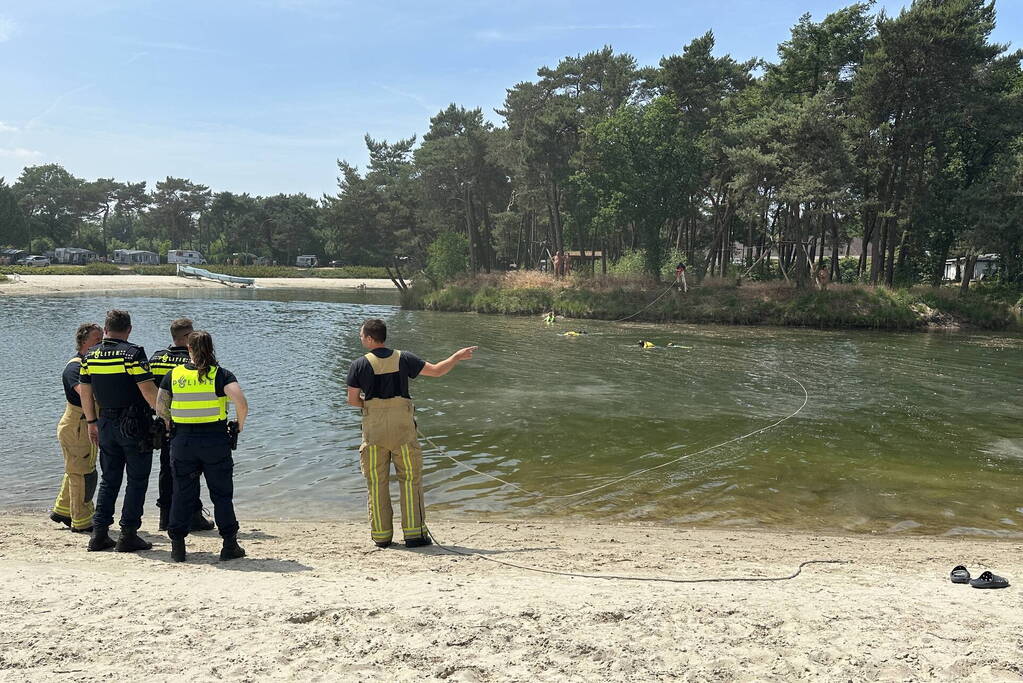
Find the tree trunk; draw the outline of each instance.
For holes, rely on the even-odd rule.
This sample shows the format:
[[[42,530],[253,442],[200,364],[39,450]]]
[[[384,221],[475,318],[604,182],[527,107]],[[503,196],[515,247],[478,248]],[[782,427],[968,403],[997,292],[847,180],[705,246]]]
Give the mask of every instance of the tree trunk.
[[[839,256],[839,236],[838,221],[836,213],[832,212],[830,215],[832,239],[831,266],[830,278],[832,282],[841,282],[841,272]]]
[[[477,250],[478,244],[472,200],[472,195],[468,185],[465,185],[463,192],[463,202],[467,236],[469,240],[470,252],[470,264],[472,272],[475,276],[479,271],[479,263]]]
[[[976,255],[971,254],[966,256],[964,268],[962,274],[962,281],[960,287],[960,294],[964,294],[968,291],[970,283],[972,280],[977,258]]]

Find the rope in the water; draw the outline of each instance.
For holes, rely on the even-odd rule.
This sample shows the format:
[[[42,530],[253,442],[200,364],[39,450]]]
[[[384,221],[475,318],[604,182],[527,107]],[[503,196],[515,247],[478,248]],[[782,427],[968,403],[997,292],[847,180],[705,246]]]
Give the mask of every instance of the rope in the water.
[[[648,304],[631,315],[619,319],[608,321],[612,323],[621,322],[634,318],[651,307],[667,294],[670,291],[676,287],[676,283],[672,283],[668,288],[664,290],[661,294]]]
[[[477,469],[444,452],[434,441],[420,431],[420,436],[429,444],[440,452],[441,456],[450,460],[460,467],[498,482],[505,486],[511,487],[527,495],[550,500],[560,500],[577,498],[615,485],[638,476],[654,471],[703,454],[727,445],[738,442],[771,429],[797,416],[808,404],[809,395],[805,385],[797,379],[779,371],[777,372],[798,385],[804,393],[803,403],[794,412],[766,426],[692,453],[688,453],[655,466],[639,470],[596,486],[574,493],[559,495],[548,495],[526,489],[519,485]]]
[[[685,584],[694,583],[747,582],[772,582],[792,580],[799,576],[805,566],[812,564],[848,564],[845,560],[817,559],[802,561],[793,573],[779,577],[734,577],[686,578],[608,574],[595,574],[547,569],[500,560],[480,553],[460,550],[443,544],[427,526],[426,532],[438,547],[447,553],[482,559],[493,563],[520,570],[550,575],[594,579]],[[780,371],[776,372],[796,383],[804,394],[802,403],[794,412],[766,426],[692,453],[686,454],[652,467],[642,469],[591,488],[569,494],[551,496],[526,489],[519,485],[473,467],[444,452],[434,441],[420,431],[420,436],[435,449],[458,466],[517,490],[527,495],[550,500],[569,500],[568,505],[572,505],[575,499],[593,492],[619,484],[627,480],[674,464],[767,431],[797,416],[808,405],[809,395],[805,385],[796,378]]]

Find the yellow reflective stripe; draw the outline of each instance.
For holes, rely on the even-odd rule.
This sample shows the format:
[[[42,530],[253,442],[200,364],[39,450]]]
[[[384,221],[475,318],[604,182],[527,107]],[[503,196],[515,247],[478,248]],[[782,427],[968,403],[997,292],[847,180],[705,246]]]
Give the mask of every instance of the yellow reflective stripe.
[[[127,366],[126,368],[128,375],[142,375],[148,373],[147,368],[137,366]]]
[[[414,524],[415,518],[413,491],[413,476],[407,443],[401,446],[401,453],[405,468],[405,479],[404,483],[405,487],[406,503],[406,520],[403,526],[408,527]]]
[[[217,368],[211,368],[209,377],[200,380],[197,370],[188,368],[183,365],[176,365],[171,372],[172,395],[170,408],[172,420],[179,423],[192,424],[211,423],[227,419],[227,396],[218,396],[214,390]]]
[[[98,375],[126,374],[126,369],[123,364],[111,365],[94,365],[90,364],[87,366],[83,366],[83,370],[82,374]]]
[[[377,534],[381,533],[380,513],[379,498],[378,493],[379,485],[377,473],[377,446],[370,446],[371,498],[372,531]]]

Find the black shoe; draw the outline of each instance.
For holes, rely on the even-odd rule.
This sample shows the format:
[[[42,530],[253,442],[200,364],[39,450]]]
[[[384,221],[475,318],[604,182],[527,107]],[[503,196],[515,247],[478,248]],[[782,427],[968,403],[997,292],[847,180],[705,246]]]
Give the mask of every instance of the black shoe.
[[[108,536],[108,527],[95,526],[87,548],[88,551],[104,551],[114,547],[117,544]]]
[[[50,520],[54,522],[63,524],[68,527],[71,527],[72,523],[72,519],[68,516],[61,515],[55,512],[51,512],[49,516]]]
[[[71,530],[72,533],[92,533],[94,527],[92,526],[82,528],[76,528],[72,527]]]
[[[223,539],[223,546],[220,555],[220,561],[226,561],[243,557],[246,555],[245,551],[237,542],[236,537],[232,537]]]
[[[380,548],[386,548],[392,545],[392,541],[388,540],[386,541],[375,541],[375,545]]]
[[[213,530],[215,526],[214,522],[205,518],[201,510],[197,510],[193,515],[190,522],[190,531],[206,531]]]
[[[141,539],[135,530],[123,530],[116,544],[116,552],[134,552],[144,550],[151,550],[152,544]]]
[[[186,561],[185,538],[172,538],[171,541],[172,546],[171,553],[171,557],[174,562],[182,562]]]
[[[169,525],[170,510],[169,506],[159,508],[159,520],[158,531],[166,531]]]
[[[406,548],[414,548],[428,546],[432,545],[432,540],[427,536],[423,536],[423,537],[408,539],[405,540],[405,544]]]

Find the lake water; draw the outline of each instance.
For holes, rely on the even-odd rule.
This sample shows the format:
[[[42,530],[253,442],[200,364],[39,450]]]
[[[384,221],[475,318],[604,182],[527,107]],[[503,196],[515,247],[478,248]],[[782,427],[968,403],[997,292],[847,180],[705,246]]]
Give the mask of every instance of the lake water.
[[[64,408],[59,373],[74,350],[71,338],[79,321],[101,321],[107,308],[126,307],[134,317],[132,340],[150,352],[167,344],[168,321],[185,314],[213,334],[221,363],[237,375],[251,402],[251,417],[235,455],[238,514],[252,518],[353,518],[364,512],[365,488],[358,466],[359,416],[345,402],[345,375],[350,361],[362,354],[357,327],[367,316],[387,319],[393,344],[437,362],[462,345],[479,344],[477,356],[443,378],[418,378],[412,387],[420,428],[439,448],[426,447],[426,499],[431,511],[445,516],[578,517],[611,521],[640,520],[682,525],[738,526],[888,533],[1023,535],[1023,336],[1016,334],[825,332],[799,329],[631,324],[573,321],[547,326],[539,319],[400,310],[392,292],[206,290],[145,294],[13,297],[0,299],[0,453],[0,508],[45,508],[51,504],[63,469],[54,427]],[[795,377],[806,387],[806,406],[787,421],[758,435],[700,452],[793,415],[805,401]],[[155,529],[156,464],[143,527]],[[640,339],[683,346],[643,350]],[[485,474],[466,471],[444,456],[452,456]],[[624,475],[667,463],[664,467],[620,481]],[[585,329],[583,337],[558,336],[568,329]],[[573,494],[605,484],[612,484],[582,496]]]

